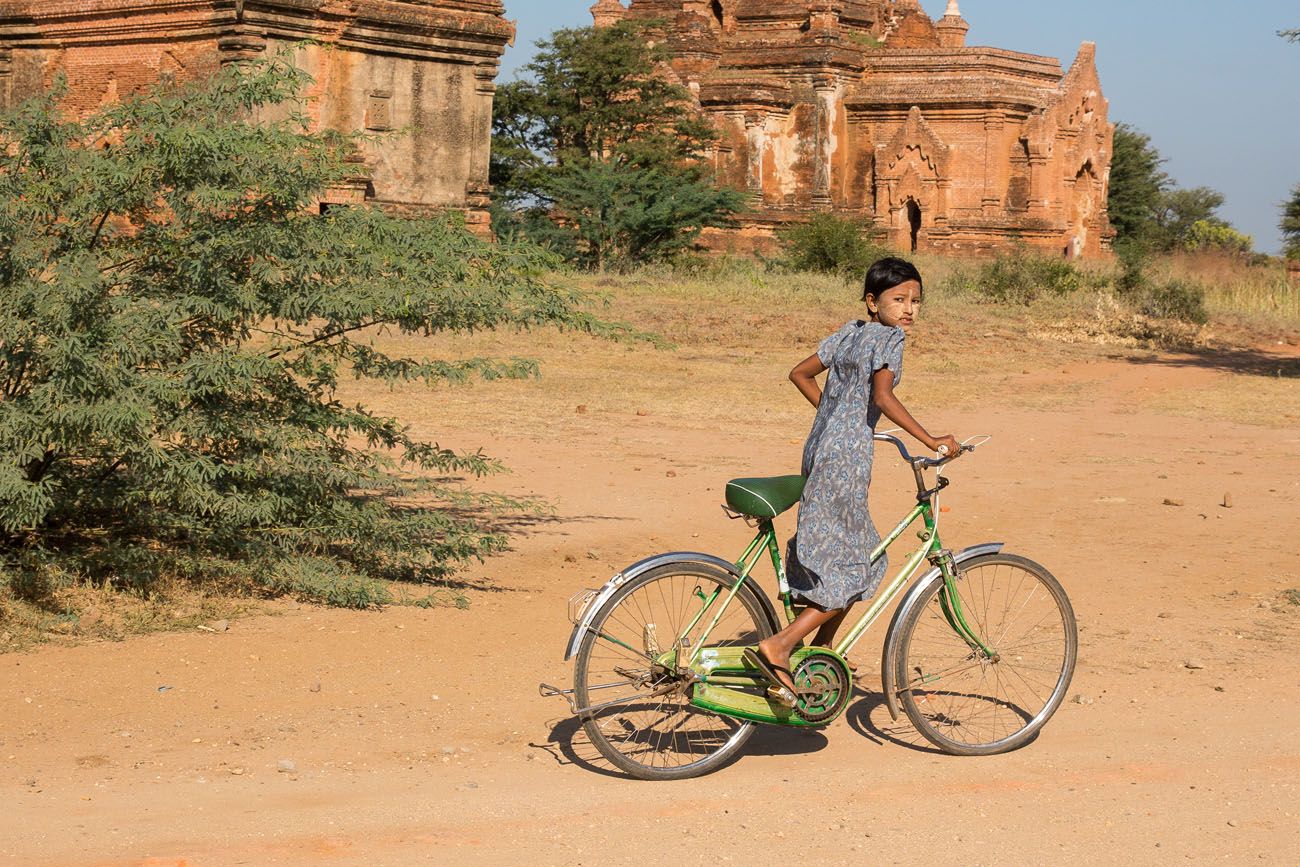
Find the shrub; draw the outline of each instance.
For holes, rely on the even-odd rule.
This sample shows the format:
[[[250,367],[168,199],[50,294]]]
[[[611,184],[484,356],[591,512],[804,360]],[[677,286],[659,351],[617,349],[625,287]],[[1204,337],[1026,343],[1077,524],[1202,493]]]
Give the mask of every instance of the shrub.
[[[1172,319],[1199,325],[1205,324],[1209,318],[1206,306],[1206,290],[1201,284],[1188,279],[1152,280],[1148,274],[1146,260],[1140,256],[1131,253],[1122,257],[1120,273],[1115,283],[1116,294],[1120,301],[1141,314],[1159,319]]]
[[[1064,259],[1039,255],[1019,248],[981,265],[974,273],[958,272],[951,284],[953,289],[1003,302],[1028,305],[1045,293],[1053,295],[1065,295],[1085,287],[1088,283],[1086,276],[1073,265]]]
[[[1200,325],[1205,324],[1209,319],[1205,304],[1205,288],[1193,281],[1173,280],[1144,287],[1123,297],[1128,304],[1142,314],[1156,318],[1173,319]]]
[[[536,276],[552,262],[530,247],[485,244],[455,219],[404,220],[364,206],[317,212],[320,195],[349,176],[355,137],[311,132],[296,106],[308,79],[282,56],[225,69],[209,82],[177,88],[160,87],[77,122],[60,116],[60,89],[0,117],[0,566],[15,596],[32,595],[54,574],[124,585],[145,593],[155,580],[238,581],[345,605],[373,605],[387,598],[375,579],[438,581],[463,563],[502,549],[505,540],[475,516],[521,503],[467,492],[445,478],[493,473],[500,466],[478,451],[459,453],[413,437],[401,422],[335,398],[338,377],[435,384],[475,377],[530,377],[536,365],[524,359],[398,357],[376,349],[367,334],[377,327],[413,335],[541,325],[605,331],[579,307],[581,296],[544,285]],[[254,123],[253,114],[281,120]]]
[[[780,233],[784,253],[783,264],[790,270],[840,274],[847,279],[861,279],[874,261],[891,254],[889,250],[876,242],[872,236],[872,230],[859,221],[822,213],[815,216]]]

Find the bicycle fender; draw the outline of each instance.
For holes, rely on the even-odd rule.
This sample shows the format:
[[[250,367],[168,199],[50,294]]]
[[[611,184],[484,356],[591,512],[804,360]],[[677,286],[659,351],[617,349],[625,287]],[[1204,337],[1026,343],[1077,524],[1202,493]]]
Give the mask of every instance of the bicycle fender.
[[[576,654],[580,641],[596,614],[610,597],[621,587],[649,570],[665,565],[679,563],[697,563],[722,569],[736,578],[740,578],[739,570],[735,563],[715,556],[698,552],[672,552],[650,556],[629,566],[609,579],[599,592],[587,605],[575,624],[563,659],[567,662]],[[751,581],[750,586],[755,592],[775,632],[780,627],[775,608],[770,600],[757,583]]]
[[[883,648],[881,668],[883,693],[887,707],[893,720],[898,720],[900,711],[897,699],[895,671],[899,639],[897,627],[922,594],[937,580],[942,580],[939,567],[933,567],[914,584],[898,605],[889,626]],[[992,542],[969,547],[953,554],[954,562],[959,564],[980,556],[1001,552],[1004,543]]]

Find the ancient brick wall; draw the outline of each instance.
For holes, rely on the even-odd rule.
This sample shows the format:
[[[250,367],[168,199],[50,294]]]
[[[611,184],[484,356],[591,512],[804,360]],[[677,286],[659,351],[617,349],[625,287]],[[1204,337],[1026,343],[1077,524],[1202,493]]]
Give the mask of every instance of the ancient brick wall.
[[[7,104],[37,94],[63,72],[69,83],[68,108],[87,112],[166,77],[193,78],[210,74],[226,62],[294,46],[295,61],[315,78],[307,111],[317,127],[394,133],[364,145],[355,183],[328,196],[335,203],[368,200],[403,210],[463,209],[474,227],[487,232],[488,176],[492,101],[501,54],[515,33],[500,0],[0,0],[0,99]]]
[[[937,22],[928,17],[917,0],[632,0],[629,8],[615,0],[601,0],[591,10],[598,24],[628,18],[666,22],[653,36],[670,46],[673,74],[698,97],[700,108],[715,120],[721,139],[715,158],[719,181],[751,191],[755,205],[739,232],[710,232],[710,244],[738,250],[769,246],[778,228],[820,210],[864,218],[901,249],[982,253],[1022,243],[1071,257],[1107,255],[1112,234],[1105,207],[1113,132],[1096,69],[1094,46],[1085,42],[1068,72],[1055,59],[964,44],[968,27],[955,0]]]

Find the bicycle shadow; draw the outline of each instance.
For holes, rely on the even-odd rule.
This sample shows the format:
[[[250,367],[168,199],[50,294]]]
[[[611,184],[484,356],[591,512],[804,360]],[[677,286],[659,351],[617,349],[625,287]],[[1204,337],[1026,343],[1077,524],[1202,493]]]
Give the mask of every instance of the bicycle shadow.
[[[946,755],[919,734],[903,714],[896,721],[891,717],[883,694],[868,691],[858,686],[858,694],[861,698],[849,705],[843,717],[853,731],[877,745],[882,745],[887,742],[919,752],[936,755]]]
[[[545,743],[529,742],[528,747],[547,753],[560,766],[575,766],[599,775],[621,779],[631,779],[628,775],[614,767],[603,757],[588,736],[579,718],[569,717],[554,722]],[[759,725],[736,759],[746,756],[780,756],[813,754],[825,748],[829,743],[823,731],[818,729],[801,729]]]
[[[887,742],[920,752],[940,756],[948,756],[947,752],[936,747],[923,737],[901,712],[898,720],[894,720],[889,714],[883,694],[869,692],[858,686],[858,691],[863,697],[846,710],[845,719],[855,732],[877,744]],[[1015,710],[1026,724],[1030,721],[1031,715],[1021,709],[1005,704],[1008,709]],[[1022,746],[1032,744],[1040,735],[1041,731],[1033,734]]]

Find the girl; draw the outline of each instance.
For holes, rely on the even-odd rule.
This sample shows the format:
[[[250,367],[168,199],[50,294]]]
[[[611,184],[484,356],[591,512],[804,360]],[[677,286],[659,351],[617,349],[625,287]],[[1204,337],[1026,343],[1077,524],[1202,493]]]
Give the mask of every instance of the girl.
[[[788,580],[795,600],[806,606],[789,626],[746,653],[774,684],[773,696],[789,706],[796,702],[794,681],[788,667],[791,654],[805,636],[817,630],[815,643],[829,647],[851,604],[874,595],[886,571],[887,558],[871,562],[871,552],[881,539],[868,514],[868,493],[874,448],[873,433],[881,414],[932,450],[946,446],[949,454],[960,454],[959,444],[952,435],[931,436],[913,417],[893,393],[901,379],[904,338],[919,311],[923,289],[921,275],[913,265],[898,258],[884,258],[869,267],[863,295],[871,320],[851,322],[820,343],[817,353],[798,363],[788,377],[818,412],[805,446],[802,470],[807,479],[798,517],[797,533],[788,545]],[[818,388],[815,376],[829,369],[825,392]]]

